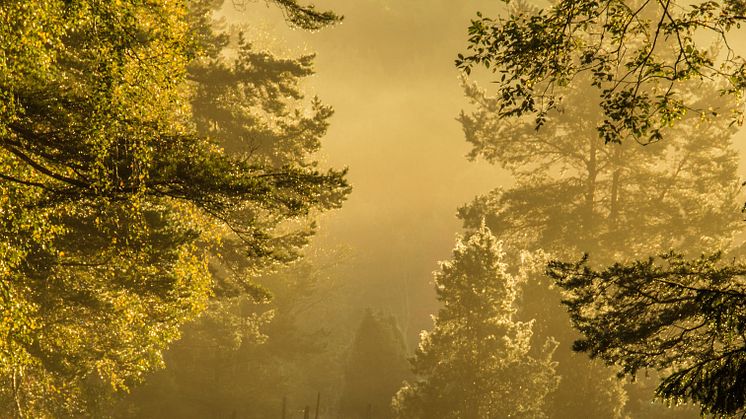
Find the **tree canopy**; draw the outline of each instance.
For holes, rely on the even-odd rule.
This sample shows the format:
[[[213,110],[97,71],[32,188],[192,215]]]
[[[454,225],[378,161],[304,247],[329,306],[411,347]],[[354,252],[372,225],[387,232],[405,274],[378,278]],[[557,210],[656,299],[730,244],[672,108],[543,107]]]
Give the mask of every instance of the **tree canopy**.
[[[501,76],[496,82],[496,95],[499,99],[499,116],[535,115],[536,128],[542,126],[549,110],[562,108],[565,90],[583,74],[588,74],[589,84],[597,89],[599,105],[605,116],[596,129],[606,142],[618,142],[630,138],[645,143],[661,140],[668,127],[688,112],[706,116],[716,115],[724,110],[696,106],[682,89],[688,84],[713,83],[716,91],[740,98],[746,85],[746,61],[734,51],[727,37],[746,17],[746,8],[741,1],[704,1],[686,2],[667,0],[559,0],[542,9],[507,0],[510,9],[506,16],[488,17],[479,13],[469,28],[469,45],[465,54],[459,54],[456,65],[468,73],[481,64]],[[733,122],[741,123],[743,111],[740,105],[731,116]]]
[[[432,331],[423,333],[413,361],[414,382],[405,384],[397,395],[393,405],[399,418],[452,418],[467,419],[517,417],[539,418],[548,416],[545,404],[546,398],[556,387],[559,381],[551,358],[557,343],[550,339],[536,347],[532,347],[533,321],[525,322],[515,320],[520,283],[525,281],[525,269],[512,275],[503,259],[502,243],[483,225],[469,237],[458,241],[453,253],[453,259],[442,263],[435,275],[436,290],[442,307],[439,311]]]
[[[574,347],[622,368],[623,373],[634,375],[639,369],[654,368],[663,376],[657,395],[675,402],[696,401],[706,413],[734,413],[738,408],[738,382],[705,391],[717,374],[722,379],[740,367],[737,358],[720,358],[720,349],[732,344],[730,327],[718,321],[706,323],[714,309],[705,303],[688,305],[689,313],[674,314],[675,283],[716,292],[722,287],[739,287],[740,280],[734,272],[725,279],[716,257],[688,260],[683,258],[733,249],[732,241],[743,225],[736,204],[738,198],[737,157],[730,145],[734,122],[740,122],[744,64],[728,44],[728,33],[744,18],[740,2],[558,2],[543,10],[517,5],[507,17],[489,18],[481,16],[471,24],[469,54],[460,56],[456,64],[468,72],[479,63],[501,74],[496,93],[484,93],[471,87],[468,91],[480,111],[460,117],[468,139],[474,146],[471,157],[483,157],[510,170],[518,181],[515,187],[479,198],[460,211],[468,226],[475,228],[482,217],[503,237],[546,249],[556,258],[567,260],[588,252],[591,258],[579,264],[552,263],[549,274],[564,291],[573,325],[585,335]],[[676,248],[677,256],[666,256],[669,269],[652,262],[632,262]],[[580,95],[597,88],[598,100]],[[729,314],[740,310],[735,299],[728,310]],[[711,352],[696,345],[712,342]],[[707,366],[694,372],[690,366]],[[647,145],[640,147],[628,138]]]
[[[648,368],[665,371],[656,391],[657,395],[672,402],[692,401],[700,405],[703,413],[718,415],[737,415],[746,411],[746,346],[745,283],[746,268],[743,264],[723,263],[720,253],[688,261],[680,255],[672,253],[660,257],[624,264],[615,264],[603,270],[595,270],[589,267],[585,258],[577,263],[551,262],[547,273],[569,292],[565,301],[575,325],[584,335],[574,343],[574,349],[622,367],[620,375],[634,375],[641,369]]]
[[[5,320],[0,328],[0,373],[3,414],[24,417],[67,416],[94,412],[102,394],[125,389],[162,363],[161,351],[179,335],[179,326],[203,310],[216,284],[207,266],[217,252],[230,244],[255,265],[262,260],[286,261],[309,234],[293,227],[312,213],[338,207],[349,191],[344,171],[319,169],[309,160],[330,110],[317,103],[313,121],[289,127],[286,135],[305,138],[304,158],[272,162],[228,149],[223,138],[199,130],[199,121],[205,120],[195,103],[201,83],[190,75],[213,54],[193,26],[198,21],[184,1],[114,2],[91,0],[78,2],[54,1],[10,1],[0,6],[0,169],[3,222],[1,230],[0,309]],[[291,119],[298,111],[286,111],[281,102],[267,110]],[[262,87],[279,86],[292,94],[293,82],[270,81]],[[250,288],[250,277],[241,275],[235,279]],[[301,12],[295,2],[281,2],[285,7]],[[227,71],[214,61],[215,71]],[[253,138],[238,138],[250,145]]]

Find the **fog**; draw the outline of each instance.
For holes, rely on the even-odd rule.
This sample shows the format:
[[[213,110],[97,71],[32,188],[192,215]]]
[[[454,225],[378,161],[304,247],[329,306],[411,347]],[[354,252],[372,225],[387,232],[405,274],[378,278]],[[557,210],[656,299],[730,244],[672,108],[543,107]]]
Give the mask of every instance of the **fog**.
[[[393,315],[403,333],[408,353],[414,352],[422,330],[431,330],[439,304],[435,297],[432,272],[437,270],[439,262],[450,258],[455,238],[463,232],[463,222],[456,217],[456,209],[497,187],[511,187],[516,182],[509,172],[480,158],[467,160],[470,147],[464,140],[463,129],[456,116],[474,108],[466,99],[459,72],[453,64],[456,54],[465,50],[468,26],[478,10],[487,16],[506,12],[504,4],[486,1],[457,2],[367,0],[358,2],[326,1],[316,3],[319,9],[332,9],[345,16],[342,24],[313,33],[288,28],[278,10],[249,3],[244,9],[227,3],[221,12],[228,23],[257,25],[291,49],[316,53],[315,66],[317,72],[307,85],[308,91],[334,106],[335,114],[322,152],[328,165],[349,167],[354,191],[342,209],[321,217],[319,233],[311,248],[346,248],[342,264],[330,273],[337,290],[320,310],[343,353],[336,354],[341,364],[348,362],[352,334],[365,308]],[[665,408],[632,406],[632,417],[695,417],[696,409],[667,412]],[[494,76],[484,70],[471,76],[488,89]],[[612,410],[586,408],[587,417],[610,417]],[[550,417],[575,417],[581,411],[550,411]],[[544,301],[527,304],[557,304],[529,294],[523,298]],[[733,143],[742,148],[743,131],[734,134]],[[569,376],[564,384],[583,392],[583,383],[568,384]],[[570,341],[564,340],[559,351],[569,353]],[[583,398],[582,394],[568,395],[561,390],[558,397]],[[649,387],[641,398],[652,399]],[[257,8],[264,9],[258,19]],[[607,393],[616,391],[611,384]]]
[[[676,57],[655,40],[642,64],[595,68],[568,81],[557,77],[568,61],[550,61],[586,41],[542,38],[548,28],[493,34],[490,24],[468,32],[472,20],[538,10],[535,2],[416,0],[316,0],[314,10],[344,15],[344,20],[309,30],[294,24],[296,1],[195,0],[196,13],[181,25],[186,12],[165,1],[162,15],[138,3],[122,17],[106,8],[44,10],[37,25],[48,24],[58,43],[29,23],[29,52],[0,43],[21,70],[0,61],[8,106],[0,108],[0,183],[7,226],[1,231],[0,328],[0,414],[10,417],[415,419],[580,418],[686,418],[743,414],[744,296],[746,292],[742,186],[746,131],[726,118],[743,112],[743,104],[717,92],[732,76],[676,73],[691,57],[644,74],[648,60]],[[669,99],[659,85],[629,90],[650,100],[616,107],[617,96],[598,97],[595,76],[605,88],[624,71],[640,71],[638,85],[656,78],[674,83],[689,108]],[[556,82],[564,101],[540,122],[530,113],[499,114],[525,98],[510,88]],[[515,43],[556,66],[553,72],[502,84],[500,65],[522,71]],[[482,36],[513,54],[456,68],[455,59]],[[98,35],[98,18],[114,28],[126,20],[129,35]],[[734,29],[729,39],[735,54],[746,54],[743,29]],[[618,124],[600,110],[606,105],[629,124]],[[660,13],[649,1],[635,13]],[[183,26],[200,35],[184,42]],[[206,49],[193,58],[190,41]],[[78,18],[80,30],[60,24]],[[697,34],[677,42],[705,42]],[[125,50],[110,61],[104,54]],[[9,8],[3,19],[21,11]]]
[[[315,246],[347,246],[355,257],[342,282],[351,290],[352,306],[384,309],[397,314],[410,332],[407,337],[413,345],[420,331],[431,326],[430,314],[437,308],[432,289],[431,274],[437,267],[436,261],[447,259],[461,223],[455,217],[457,207],[500,184],[510,184],[510,177],[498,168],[480,161],[470,162],[465,158],[468,148],[456,118],[467,104],[453,60],[465,44],[465,31],[476,10],[496,9],[492,2],[461,3],[412,1],[399,2],[383,1],[329,2],[317,3],[317,8],[334,10],[345,16],[342,24],[313,33],[289,29],[277,10],[263,7],[262,3],[248,3],[244,12],[227,2],[223,10],[228,24],[255,23],[257,8],[267,13],[259,21],[263,29],[275,35],[287,47],[316,53],[315,67],[317,72],[308,85],[309,91],[334,107],[335,112],[328,135],[324,139],[323,152],[330,166],[348,166],[354,191],[342,209],[322,218],[320,236],[314,240]],[[405,308],[406,298],[410,298],[409,309]],[[404,310],[412,310],[407,319]]]

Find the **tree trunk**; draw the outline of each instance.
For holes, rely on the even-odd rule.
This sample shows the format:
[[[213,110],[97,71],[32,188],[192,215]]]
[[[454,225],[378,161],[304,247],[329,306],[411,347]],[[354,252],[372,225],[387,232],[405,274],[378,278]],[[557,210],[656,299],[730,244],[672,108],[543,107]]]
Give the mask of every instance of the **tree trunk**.
[[[596,185],[598,173],[597,162],[597,156],[598,138],[593,136],[589,136],[589,157],[587,165],[587,184],[585,212],[583,225],[586,235],[592,235],[593,229],[594,206],[596,189]]]
[[[619,208],[619,192],[620,186],[621,166],[622,152],[621,145],[615,145],[617,148],[614,153],[614,171],[612,175],[611,193],[610,202],[610,212],[609,221],[611,225],[616,225]]]
[[[25,419],[25,417],[21,404],[19,386],[20,388],[20,383],[17,381],[22,380],[22,372],[18,372],[16,368],[14,367],[12,376],[13,394],[14,401],[15,405],[16,414],[19,419]]]

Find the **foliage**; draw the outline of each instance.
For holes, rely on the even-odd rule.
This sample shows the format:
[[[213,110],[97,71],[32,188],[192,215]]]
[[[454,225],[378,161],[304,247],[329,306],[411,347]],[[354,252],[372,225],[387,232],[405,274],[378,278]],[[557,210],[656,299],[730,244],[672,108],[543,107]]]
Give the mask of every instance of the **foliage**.
[[[309,264],[302,263],[258,283],[254,280],[301,257],[299,249],[306,244],[313,231],[313,214],[294,218],[291,228],[280,217],[239,209],[239,216],[255,221],[259,228],[251,232],[227,231],[211,255],[209,266],[214,282],[214,294],[203,314],[184,329],[184,337],[165,355],[170,368],[148,377],[145,385],[119,405],[120,417],[175,415],[182,417],[201,417],[219,412],[250,417],[265,417],[278,413],[283,393],[297,402],[297,387],[307,380],[317,382],[308,375],[315,369],[302,363],[308,360],[324,363],[323,331],[305,331],[298,325],[297,314],[314,294],[316,272]],[[293,166],[314,170],[319,166],[313,155],[320,149],[320,138],[325,134],[332,111],[315,97],[308,105],[300,87],[302,79],[312,74],[313,55],[286,58],[258,49],[245,39],[242,32],[225,32],[209,16],[216,4],[201,3],[192,4],[194,27],[208,54],[190,64],[188,77],[194,88],[191,102],[198,134],[214,139],[226,153],[279,171]],[[255,235],[264,236],[269,230],[275,233],[259,246],[244,246]],[[335,200],[341,201],[347,191],[343,188]],[[208,394],[202,391],[207,385],[212,389]],[[313,389],[327,390],[312,384]]]
[[[666,372],[657,390],[658,395],[673,402],[693,401],[701,405],[703,413],[718,415],[736,415],[745,412],[746,403],[744,383],[746,355],[744,332],[746,325],[744,301],[746,286],[743,280],[746,270],[742,264],[722,263],[720,253],[689,261],[675,253],[626,264],[615,264],[601,271],[590,269],[587,257],[576,263],[551,262],[547,273],[569,292],[565,302],[570,312],[574,324],[585,336],[574,343],[574,349],[622,367],[620,374],[634,375],[641,369],[650,368]]]
[[[564,103],[572,112],[549,111],[543,127],[537,132],[532,120],[524,116],[507,118],[499,115],[500,98],[491,96],[472,83],[466,83],[466,92],[476,109],[459,117],[471,147],[470,159],[483,158],[508,170],[517,181],[511,188],[499,188],[461,208],[459,214],[467,228],[477,229],[483,218],[489,227],[513,249],[543,249],[554,258],[567,259],[588,251],[599,264],[644,257],[661,249],[677,248],[680,252],[693,253],[703,248],[722,248],[728,245],[742,225],[737,203],[739,190],[737,155],[731,147],[733,128],[713,120],[687,117],[671,128],[666,141],[642,147],[632,143],[605,145],[594,129],[603,116],[585,96],[582,87],[568,87]],[[561,294],[543,275],[530,277],[524,288],[525,297],[520,304],[520,318],[536,319],[535,336],[545,338],[551,335],[562,344],[555,355],[562,381],[552,403],[552,411],[561,416],[585,415],[607,417],[622,416],[625,397],[620,383],[614,384],[612,371],[573,355],[568,344],[578,337],[560,303]],[[691,90],[687,95],[697,106],[727,108],[730,104],[723,98],[702,97],[706,90]]]
[[[390,409],[391,400],[401,385],[403,380],[410,375],[404,340],[394,317],[373,313],[369,308],[364,314],[351,345],[344,377],[345,385],[340,401],[340,416],[346,418],[366,418],[370,408],[370,414],[378,418],[392,418],[392,413]]]
[[[741,2],[647,2],[556,2],[547,12],[521,8],[507,18],[492,19],[480,17],[470,28],[470,56],[460,56],[457,64],[468,71],[478,63],[502,73],[497,96],[489,101],[493,115],[488,121],[501,120],[503,134],[527,123],[533,113],[532,129],[542,128],[534,135],[518,136],[520,145],[508,145],[505,153],[499,141],[478,141],[485,124],[478,123],[474,133],[475,155],[482,154],[513,170],[528,168],[522,175],[533,174],[530,164],[561,170],[584,168],[581,182],[574,185],[563,182],[534,188],[534,194],[510,192],[491,198],[495,223],[506,225],[546,224],[540,236],[528,237],[539,242],[561,243],[564,236],[579,251],[590,252],[598,264],[627,261],[675,247],[686,254],[727,247],[738,228],[733,205],[736,159],[728,149],[731,132],[717,116],[730,113],[740,123],[741,110],[729,100],[732,94],[740,101],[744,83],[744,62],[729,46],[726,34],[744,18]],[[575,282],[564,282],[559,285],[571,291],[573,322],[586,336],[585,345],[599,336],[591,335],[581,319],[599,315],[598,322],[626,312],[628,324],[656,317],[657,303],[631,313],[622,305],[606,306],[599,312],[597,302],[579,297],[603,293],[601,282]],[[688,388],[651,355],[669,350],[666,341],[645,341],[651,363],[624,370],[632,375],[640,367],[660,368],[664,378],[657,394],[677,400],[701,402],[703,411],[724,412],[741,407],[727,400],[726,393],[709,394],[695,384]],[[600,118],[593,113],[585,125],[551,127],[551,135],[575,136],[576,142],[546,142],[539,140],[553,118],[552,111],[579,108],[584,115],[587,108],[600,108]],[[590,145],[593,152],[585,154],[589,130],[596,130],[603,141],[618,143],[629,136],[649,145],[665,137],[673,146],[656,144],[631,153],[618,145],[611,148]],[[611,156],[610,186],[597,202],[599,155]],[[598,88],[599,99],[580,106],[571,98],[582,85]],[[625,331],[609,334],[606,344],[624,346]],[[679,326],[676,319],[665,317],[659,327],[667,333]],[[557,211],[574,215],[578,223],[557,222]],[[573,145],[584,147],[575,164],[568,164]],[[698,358],[701,354],[692,346],[674,356]],[[630,366],[622,357],[601,357],[607,361]],[[718,271],[713,266],[711,272],[701,271],[703,284]],[[567,206],[567,196],[577,196],[577,206]],[[545,195],[556,200],[535,207]],[[716,47],[702,48],[702,43],[717,41]],[[696,336],[705,330],[696,328],[686,333]],[[565,251],[555,255],[566,259],[572,253]],[[675,372],[680,365],[677,360],[669,365]],[[664,296],[653,293],[646,296],[654,300]],[[664,168],[651,171],[651,162]],[[706,95],[720,91],[724,96]],[[707,341],[707,332],[699,337]],[[727,368],[738,368],[735,362]]]
[[[93,0],[76,2],[56,1],[9,1],[0,6],[0,182],[2,211],[0,281],[3,321],[0,331],[0,394],[3,415],[40,417],[94,414],[107,393],[128,388],[146,373],[162,364],[161,351],[179,335],[179,326],[204,309],[213,286],[207,263],[224,243],[235,243],[255,262],[262,258],[280,260],[304,241],[283,239],[282,230],[293,231],[289,222],[321,210],[338,207],[349,189],[342,171],[322,171],[311,165],[294,162],[274,166],[245,154],[228,153],[217,139],[196,132],[193,119],[197,114],[190,105],[195,86],[187,80],[189,65],[210,54],[190,32],[190,13],[181,1],[111,2]]]
[[[443,306],[439,311],[433,330],[422,334],[420,345],[413,360],[413,370],[418,378],[401,389],[394,402],[395,409],[401,418],[459,418],[464,419],[518,417],[545,417],[544,398],[555,389],[559,380],[555,373],[555,364],[551,359],[556,343],[548,339],[539,351],[531,345],[533,322],[515,321],[516,302],[521,282],[525,281],[525,272],[510,274],[503,260],[502,244],[495,238],[487,227],[482,226],[467,239],[459,240],[454,250],[453,260],[441,263],[441,270],[435,274],[436,291]]]
[[[317,390],[322,393],[322,412],[330,409],[330,398],[336,389],[332,386],[340,379],[338,369],[329,367],[337,362],[333,356],[338,348],[329,346],[329,332],[325,326],[309,325],[304,319],[313,315],[313,307],[317,300],[328,295],[324,268],[317,256],[303,259],[277,272],[256,280],[263,286],[272,290],[271,300],[259,301],[246,297],[214,300],[204,314],[184,328],[183,337],[165,353],[167,368],[152,374],[116,407],[116,417],[130,418],[175,416],[182,418],[202,418],[216,415],[258,419],[280,415],[283,397],[287,397],[288,407],[298,406],[299,400],[315,399]]]
[[[343,17],[329,11],[322,12],[315,9],[313,5],[304,6],[300,4],[295,0],[269,0],[277,6],[282,11],[286,21],[293,26],[299,28],[307,30],[318,30],[324,27],[338,23],[342,21]],[[233,5],[239,8],[246,8],[246,0],[233,0]]]
[[[607,142],[619,142],[630,137],[644,143],[659,141],[669,126],[689,112],[704,115],[717,115],[718,109],[696,106],[686,94],[687,85],[707,82],[722,94],[733,95],[740,99],[746,86],[746,63],[728,43],[728,34],[746,18],[746,6],[740,1],[697,1],[693,2],[637,0],[562,0],[551,3],[546,9],[531,8],[520,2],[504,17],[489,18],[478,13],[469,30],[468,54],[459,54],[456,65],[468,73],[477,66],[483,65],[501,76],[496,82],[499,117],[533,115],[536,129],[543,125],[550,110],[562,108],[567,87],[577,82],[580,75],[588,75],[589,85],[596,89],[604,117],[597,127],[599,136]],[[742,122],[742,111],[732,113],[732,122]]]
[[[500,99],[489,95],[474,84],[466,84],[466,92],[475,108],[472,113],[459,116],[467,141],[473,145],[469,158],[483,158],[506,169],[514,176],[516,183],[512,188],[495,190],[459,210],[468,228],[477,228],[484,216],[488,225],[515,248],[541,248],[560,257],[573,256],[584,251],[592,254],[598,263],[610,263],[619,258],[643,257],[662,248],[678,248],[682,251],[698,251],[702,248],[727,246],[742,224],[737,201],[740,185],[737,177],[738,157],[730,143],[735,130],[723,123],[707,119],[687,118],[673,128],[668,141],[641,147],[635,144],[606,145],[594,135],[594,126],[603,117],[585,97],[581,87],[569,91],[566,100],[571,112],[551,112],[542,130],[535,131],[527,118],[504,119],[496,113]],[[728,106],[727,102],[705,96],[700,91],[692,90],[687,95],[702,106]]]

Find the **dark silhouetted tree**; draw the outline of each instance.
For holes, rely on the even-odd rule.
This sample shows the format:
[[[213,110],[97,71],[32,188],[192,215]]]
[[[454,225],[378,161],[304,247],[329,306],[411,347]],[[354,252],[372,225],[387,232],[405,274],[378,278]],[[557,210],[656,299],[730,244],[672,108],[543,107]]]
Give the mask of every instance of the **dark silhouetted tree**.
[[[365,313],[357,330],[349,352],[346,368],[344,374],[344,388],[340,401],[340,417],[347,419],[367,419],[369,413],[376,418],[390,418],[394,415],[391,410],[391,401],[404,380],[411,376],[403,337],[394,317],[373,313],[369,308]]]
[[[576,264],[556,262],[549,264],[548,273],[570,294],[564,302],[570,310],[573,322],[585,337],[575,342],[574,349],[622,367],[622,374],[634,375],[640,370],[648,368],[663,371],[663,377],[656,390],[657,395],[672,402],[689,401],[700,405],[703,413],[718,415],[742,415],[746,410],[746,340],[746,309],[744,301],[746,297],[746,268],[743,264],[723,263],[720,254],[689,260],[672,253],[660,258],[615,265],[600,271],[589,268],[585,259]]]

